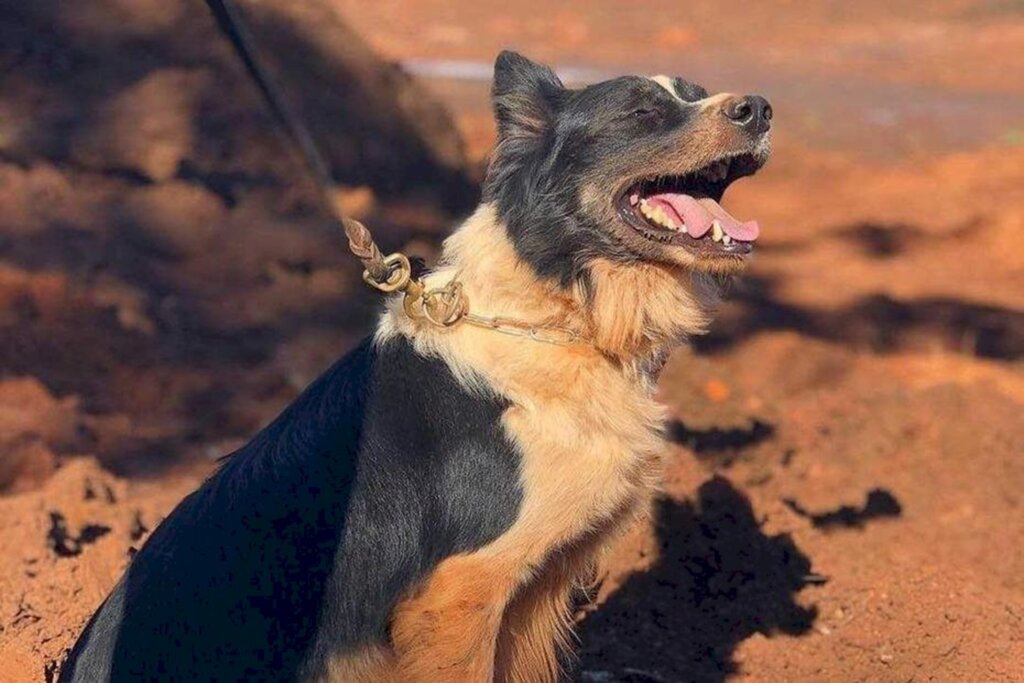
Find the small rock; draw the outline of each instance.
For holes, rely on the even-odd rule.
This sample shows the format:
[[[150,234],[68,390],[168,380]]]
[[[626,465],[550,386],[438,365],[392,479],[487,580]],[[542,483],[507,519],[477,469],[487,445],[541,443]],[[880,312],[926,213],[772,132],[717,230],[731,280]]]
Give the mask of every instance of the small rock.
[[[716,403],[720,403],[725,401],[730,397],[731,393],[730,387],[724,381],[714,378],[707,381],[704,386],[704,393],[709,400]]]

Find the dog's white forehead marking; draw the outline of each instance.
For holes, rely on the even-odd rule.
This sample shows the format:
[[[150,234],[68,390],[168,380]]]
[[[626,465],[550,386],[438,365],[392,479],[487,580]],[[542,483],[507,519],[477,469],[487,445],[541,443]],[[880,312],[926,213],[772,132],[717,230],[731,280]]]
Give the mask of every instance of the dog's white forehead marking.
[[[683,101],[676,90],[672,78],[665,75],[655,75],[657,76],[648,77],[667,91],[676,99],[682,102]]]
[[[648,78],[659,85],[673,96],[677,100],[686,104],[690,104],[699,106],[703,109],[721,104],[727,99],[734,96],[730,93],[721,93],[708,96],[700,100],[693,102],[688,102],[681,97],[675,87],[674,79],[665,75],[655,75]]]

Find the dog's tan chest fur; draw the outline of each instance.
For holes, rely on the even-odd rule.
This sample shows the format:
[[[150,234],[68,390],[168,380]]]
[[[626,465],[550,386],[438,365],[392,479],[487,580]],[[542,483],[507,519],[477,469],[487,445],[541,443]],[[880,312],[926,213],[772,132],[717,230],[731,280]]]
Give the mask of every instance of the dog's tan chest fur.
[[[449,265],[430,277],[436,284],[456,276],[463,283],[473,311],[540,323],[573,327],[630,358],[617,358],[607,349],[587,345],[557,346],[466,325],[444,330],[408,320],[399,306],[393,306],[383,321],[379,335],[407,334],[420,352],[442,357],[465,384],[500,394],[512,404],[504,416],[504,425],[521,452],[524,498],[518,521],[507,534],[493,543],[504,552],[523,552],[535,562],[551,549],[591,532],[632,507],[655,482],[658,457],[662,450],[662,409],[651,397],[650,379],[639,375],[632,360],[650,353],[659,340],[636,331],[637,326],[675,336],[680,313],[690,326],[700,324],[697,307],[673,297],[634,274],[625,279],[611,264],[599,264],[590,315],[582,316],[579,294],[539,281],[518,258],[488,207],[484,207],[445,244]],[[649,307],[675,309],[674,316],[659,326],[650,321]]]
[[[556,547],[576,541],[579,537],[605,528],[638,504],[654,481],[657,462],[663,446],[657,430],[662,416],[659,407],[621,374],[588,359],[560,363],[555,353],[543,371],[524,376],[517,384],[524,395],[557,392],[536,403],[518,403],[505,414],[505,425],[522,452],[523,505],[517,523],[496,545],[523,545],[521,551],[534,562]]]

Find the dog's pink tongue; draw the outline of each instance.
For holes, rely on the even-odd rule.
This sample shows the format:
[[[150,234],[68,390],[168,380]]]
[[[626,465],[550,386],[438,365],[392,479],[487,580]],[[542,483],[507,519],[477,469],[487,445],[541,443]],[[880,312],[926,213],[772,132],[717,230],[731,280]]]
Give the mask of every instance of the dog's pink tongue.
[[[684,222],[689,235],[696,239],[702,237],[710,230],[713,220],[718,219],[724,233],[736,240],[750,242],[756,240],[759,235],[759,224],[755,221],[740,222],[729,214],[722,206],[712,199],[706,197],[698,199],[685,194],[673,193],[661,193],[647,197],[649,202],[663,203],[669,205]]]

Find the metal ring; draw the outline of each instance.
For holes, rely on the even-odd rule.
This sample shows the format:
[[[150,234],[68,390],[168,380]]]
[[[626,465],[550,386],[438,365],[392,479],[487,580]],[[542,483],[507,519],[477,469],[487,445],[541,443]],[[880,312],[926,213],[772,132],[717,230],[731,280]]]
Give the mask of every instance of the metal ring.
[[[459,283],[452,282],[443,288],[430,290],[423,295],[422,305],[421,309],[426,319],[438,327],[451,327],[462,319],[467,309],[467,301]],[[447,308],[447,315],[443,318],[436,317],[438,310],[443,311]],[[437,297],[441,297],[443,305],[439,306],[434,301]],[[457,306],[451,306],[457,302]]]
[[[394,253],[384,258],[383,263],[391,269],[385,282],[380,282],[371,276],[368,269],[363,271],[363,279],[365,283],[382,292],[389,293],[405,289],[409,284],[411,277],[411,265],[409,260],[403,253]]]

